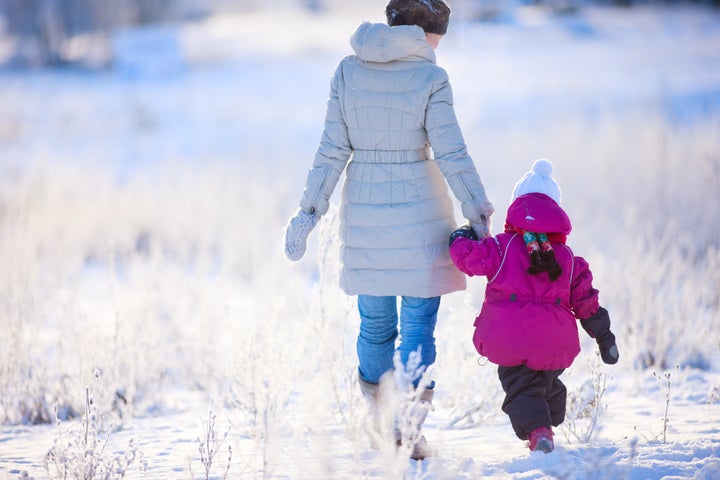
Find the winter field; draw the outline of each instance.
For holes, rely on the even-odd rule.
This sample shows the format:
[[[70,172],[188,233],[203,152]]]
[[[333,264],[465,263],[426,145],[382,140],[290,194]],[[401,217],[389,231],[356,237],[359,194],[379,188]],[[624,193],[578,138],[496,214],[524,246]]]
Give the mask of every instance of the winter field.
[[[362,20],[382,21],[384,2],[367,0],[362,7],[337,7],[315,15],[293,8],[212,18],[184,26],[127,31],[115,35],[116,63],[111,70],[0,71],[0,479],[483,479],[720,479],[720,12],[700,7],[587,8],[566,17],[535,9],[517,9],[494,23],[456,19],[436,52],[454,87],[456,111],[469,148],[496,209],[493,232],[500,232],[513,184],[539,156],[552,160],[574,228],[568,244],[591,264],[602,303],[610,312],[622,357],[616,366],[599,365],[593,341],[580,332],[584,351],[562,378],[569,391],[567,421],[556,433],[556,452],[532,453],[515,437],[501,408],[502,394],[494,366],[481,363],[471,343],[473,321],[483,300],[484,279],[470,278],[468,290],[443,297],[437,331],[436,397],[424,432],[440,456],[416,463],[387,443],[373,451],[363,430],[364,404],[356,384],[355,340],[359,321],[354,302],[337,288],[337,216],[331,211],[313,233],[306,258],[294,265],[283,257],[283,228],[296,209],[321,131],[330,77],[339,59],[350,52],[348,37]],[[0,55],[9,43],[0,36]]]

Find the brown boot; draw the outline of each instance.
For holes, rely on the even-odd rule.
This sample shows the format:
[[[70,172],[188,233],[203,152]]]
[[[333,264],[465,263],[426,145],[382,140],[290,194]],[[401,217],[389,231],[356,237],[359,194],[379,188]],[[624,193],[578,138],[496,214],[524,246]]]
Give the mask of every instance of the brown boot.
[[[368,409],[368,415],[363,424],[364,429],[369,438],[371,448],[375,449],[379,449],[383,430],[382,426],[381,397],[382,397],[380,384],[366,382],[361,378],[358,377],[358,381],[361,392],[367,401]]]
[[[431,403],[434,395],[434,389],[424,389],[419,392],[415,390],[406,398],[397,391],[391,376],[377,384],[369,383],[358,377],[360,389],[364,397],[368,400],[369,416],[365,424],[365,430],[370,439],[371,448],[379,449],[385,434],[394,431],[395,443],[397,447],[412,447],[410,458],[420,460],[435,455],[435,450],[428,443],[421,430],[429,411],[433,408]]]
[[[376,383],[371,383],[367,382],[361,378],[358,377],[358,381],[360,389],[363,395],[370,401],[376,402],[377,400],[380,385]]]
[[[422,426],[427,417],[429,411],[433,408],[431,403],[434,395],[434,390],[430,389],[423,389],[418,395],[417,391],[413,393],[403,415],[399,417],[396,427],[396,442],[398,447],[405,446],[412,447],[412,451],[410,457],[414,460],[423,460],[424,458],[434,456],[436,453],[434,448],[429,444],[424,436],[421,432]]]

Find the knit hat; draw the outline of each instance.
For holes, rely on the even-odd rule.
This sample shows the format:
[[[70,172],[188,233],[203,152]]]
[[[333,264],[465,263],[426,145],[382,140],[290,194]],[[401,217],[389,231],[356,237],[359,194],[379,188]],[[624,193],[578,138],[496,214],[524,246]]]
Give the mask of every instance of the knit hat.
[[[538,159],[533,164],[531,170],[524,175],[516,184],[512,193],[512,198],[513,202],[519,196],[530,193],[541,193],[546,195],[553,199],[556,203],[560,204],[561,198],[561,191],[559,186],[552,176],[553,171],[553,167],[551,162],[545,159]]]
[[[447,31],[449,22],[449,18],[451,11],[448,5],[442,0],[390,0],[386,8],[386,13],[388,25],[392,26],[405,25],[416,25],[421,27],[427,33],[432,33],[441,35],[445,35]]]

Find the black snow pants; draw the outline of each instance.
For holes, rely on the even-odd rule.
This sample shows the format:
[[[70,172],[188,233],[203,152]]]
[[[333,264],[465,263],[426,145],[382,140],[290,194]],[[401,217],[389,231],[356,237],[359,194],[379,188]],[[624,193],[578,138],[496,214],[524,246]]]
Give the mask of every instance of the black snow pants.
[[[517,366],[498,366],[498,375],[506,395],[501,409],[509,416],[513,429],[520,440],[526,440],[530,432],[540,427],[559,426],[564,420],[565,416],[567,391],[565,385],[557,378],[563,373],[564,369],[548,371],[533,370],[524,365]]]

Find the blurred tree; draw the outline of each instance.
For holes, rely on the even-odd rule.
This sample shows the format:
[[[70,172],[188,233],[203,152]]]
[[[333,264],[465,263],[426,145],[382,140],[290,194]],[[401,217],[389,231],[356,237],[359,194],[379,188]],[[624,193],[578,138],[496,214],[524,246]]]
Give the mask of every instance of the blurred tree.
[[[109,39],[113,29],[124,26],[154,24],[191,18],[198,18],[218,12],[230,12],[243,11],[254,8],[275,8],[280,5],[295,4],[314,12],[321,12],[327,8],[328,2],[323,0],[94,0],[0,0],[0,16],[4,17],[7,34],[13,37],[16,49],[9,63],[19,67],[64,65],[78,61],[96,65],[109,62],[110,58],[101,59],[110,55]],[[557,13],[570,13],[583,6],[595,3],[629,6],[637,2],[630,0],[454,0],[453,4],[458,14],[467,19],[496,20],[510,15],[514,7],[525,4],[546,5]],[[643,3],[699,3],[720,7],[720,0],[696,0],[692,1],[672,0],[643,0]],[[342,0],[348,2],[356,0]]]
[[[76,62],[81,50],[104,48],[101,44],[107,44],[110,34],[114,28],[121,26],[158,23],[174,18],[174,5],[177,0],[115,0],[108,2],[93,0],[0,0],[0,13],[5,19],[8,34],[14,37],[16,45],[15,54],[9,63],[20,67],[55,66]],[[109,51],[106,45],[104,49]]]
[[[60,47],[66,35],[60,18],[61,14],[59,0],[4,0],[2,4],[2,12],[6,19],[8,33],[17,39],[16,61],[22,59],[31,64],[53,64],[60,63]]]
[[[307,10],[308,10],[313,13],[320,13],[324,10],[324,6],[320,0],[303,0],[303,4]]]
[[[131,0],[131,8],[134,8],[136,12],[136,18],[134,23],[143,24],[161,23],[174,18],[174,0]]]

